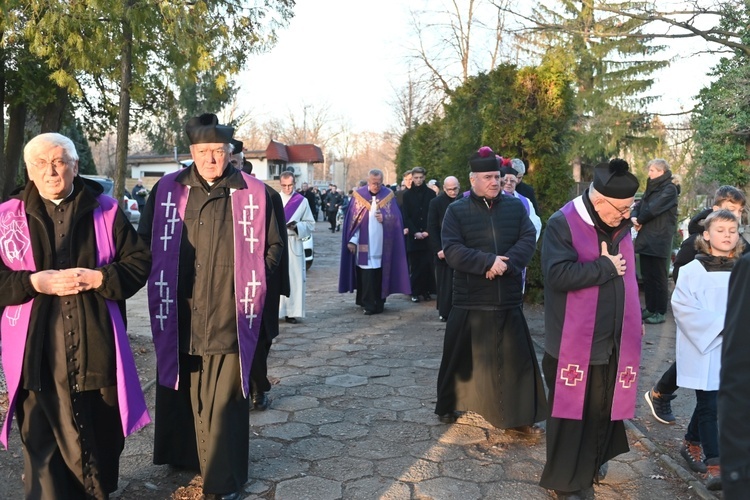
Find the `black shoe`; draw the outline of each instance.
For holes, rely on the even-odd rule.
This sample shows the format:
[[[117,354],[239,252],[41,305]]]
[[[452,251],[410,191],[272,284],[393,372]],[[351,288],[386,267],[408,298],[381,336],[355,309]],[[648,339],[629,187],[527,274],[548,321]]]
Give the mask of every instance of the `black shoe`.
[[[418,296],[414,295],[411,297],[411,301],[414,303],[418,303],[420,300]]]
[[[433,299],[429,293],[425,293],[423,296],[423,298],[425,301],[429,301]]]
[[[364,315],[367,316],[373,315],[377,313],[374,312],[369,310],[364,310]]]
[[[292,324],[297,324],[298,322],[298,320],[297,319],[293,317],[288,317],[288,315],[285,319],[286,322]]]
[[[675,418],[671,408],[671,400],[675,399],[677,395],[655,392],[653,388],[644,393],[644,397],[655,419],[664,424],[671,425],[675,423]]]
[[[204,494],[203,497],[204,500],[239,500],[241,497],[240,492],[232,492],[234,493],[222,494]]]
[[[544,428],[536,424],[531,425],[525,425],[512,428],[505,429],[505,433],[513,433],[522,435],[530,437],[539,437],[543,436],[546,432]]]
[[[459,416],[457,412],[453,411],[442,415],[439,415],[438,418],[441,423],[450,424],[452,424],[456,422],[458,417]]]
[[[439,320],[442,322],[447,322],[447,318],[442,316],[439,316]]]
[[[608,462],[604,462],[600,467],[597,472],[595,476],[595,480],[597,483],[604,480],[605,479],[608,472]]]
[[[267,410],[270,404],[270,401],[266,393],[264,392],[253,395],[252,399],[253,405],[253,409],[259,411],[263,411]]]

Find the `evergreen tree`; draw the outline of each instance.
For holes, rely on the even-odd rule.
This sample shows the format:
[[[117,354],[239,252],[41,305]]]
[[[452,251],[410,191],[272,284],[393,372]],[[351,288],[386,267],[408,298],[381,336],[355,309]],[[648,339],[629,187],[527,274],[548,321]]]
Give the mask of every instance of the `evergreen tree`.
[[[655,55],[665,47],[652,44],[652,38],[642,32],[645,21],[620,15],[614,12],[597,10],[592,0],[559,0],[553,7],[539,6],[534,10],[533,19],[537,26],[536,35],[526,41],[533,41],[543,60],[557,59],[562,66],[568,68],[575,93],[575,135],[571,146],[572,160],[590,166],[615,156],[632,156],[645,148],[653,148],[656,142],[651,130],[651,118],[645,111],[646,105],[658,97],[646,95],[654,80],[650,76],[654,71],[667,65],[667,61],[655,59]],[[614,11],[619,8],[632,7],[639,2],[611,2],[606,5]]]

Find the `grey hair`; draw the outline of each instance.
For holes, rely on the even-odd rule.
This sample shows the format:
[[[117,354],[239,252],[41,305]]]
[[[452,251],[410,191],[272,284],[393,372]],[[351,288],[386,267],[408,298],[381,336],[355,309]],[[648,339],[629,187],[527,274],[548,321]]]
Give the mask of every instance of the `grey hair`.
[[[377,176],[381,178],[381,181],[384,177],[384,175],[382,170],[378,169],[372,169],[368,171],[368,176]]]
[[[525,174],[526,170],[526,169],[525,165],[521,159],[517,158],[512,158],[511,163],[512,168],[518,172],[518,174]]]
[[[652,160],[648,162],[647,167],[655,166],[656,167],[663,172],[670,169],[670,165],[669,164],[666,160],[659,158],[655,159],[652,159]]]
[[[29,141],[24,148],[24,162],[29,166],[32,162],[34,157],[43,150],[52,149],[56,147],[62,147],[67,161],[78,161],[79,157],[74,144],[70,138],[58,133],[44,133],[36,136]]]

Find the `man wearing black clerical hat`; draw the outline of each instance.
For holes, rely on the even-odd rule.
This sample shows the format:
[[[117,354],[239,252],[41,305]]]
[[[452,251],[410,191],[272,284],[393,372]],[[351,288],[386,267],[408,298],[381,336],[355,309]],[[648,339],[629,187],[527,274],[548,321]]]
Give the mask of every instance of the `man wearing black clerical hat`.
[[[264,183],[230,165],[233,128],[220,124],[215,114],[205,114],[188,120],[185,130],[191,144],[192,165],[161,178],[153,188],[139,225],[139,235],[151,243],[152,265],[148,288],[152,332],[156,350],[158,382],[156,392],[154,464],[166,464],[201,472],[205,498],[238,499],[248,476],[249,434],[248,422],[252,393],[250,369],[260,332],[267,287],[267,275],[278,267],[283,250],[283,241]]]
[[[436,413],[442,423],[453,423],[465,410],[478,413],[494,426],[515,434],[539,438],[545,431],[535,423],[547,417],[547,407],[541,375],[522,308],[523,290],[523,272],[533,256],[536,240],[535,230],[521,201],[514,197],[501,194],[501,173],[499,160],[489,147],[483,147],[469,159],[471,189],[469,195],[449,204],[444,217],[441,236],[445,261],[454,270],[453,285],[453,305],[446,324],[443,353],[438,378]]]
[[[639,183],[624,160],[614,159],[596,166],[593,183],[583,194],[568,203],[549,218],[543,239],[542,255],[545,301],[545,353],[541,364],[549,391],[551,414],[547,421],[547,461],[539,483],[561,498],[588,498],[594,482],[604,478],[608,460],[629,451],[623,420],[634,416],[639,370],[642,329],[631,227],[630,212]]]

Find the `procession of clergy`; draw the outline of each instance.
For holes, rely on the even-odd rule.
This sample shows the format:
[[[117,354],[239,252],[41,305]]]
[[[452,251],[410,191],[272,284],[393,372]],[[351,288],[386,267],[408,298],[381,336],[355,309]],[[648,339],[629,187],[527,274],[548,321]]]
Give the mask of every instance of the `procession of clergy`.
[[[248,479],[249,411],[268,408],[267,358],[281,318],[292,324],[305,317],[305,264],[303,244],[316,225],[306,196],[296,192],[293,172],[280,174],[280,195],[253,176],[231,127],[220,124],[212,113],[190,119],[185,126],[194,163],[157,181],[146,203],[137,232],[97,184],[78,176],[78,155],[71,140],[58,134],[41,134],[30,141],[23,152],[30,180],[18,194],[0,206],[1,261],[3,365],[8,382],[10,406],[0,439],[5,446],[14,413],[23,443],[26,498],[53,498],[63,490],[75,498],[107,498],[117,487],[119,460],[125,437],[150,422],[125,331],[124,302],[146,284],[157,365],[154,462],[200,472],[206,498],[237,499]],[[487,146],[467,156],[471,189],[462,192],[457,177],[446,177],[439,195],[425,181],[425,169],[416,167],[405,176],[407,190],[395,192],[383,184],[383,172],[374,168],[349,201],[342,228],[339,293],[356,292],[355,302],[367,316],[385,313],[388,296],[402,293],[415,302],[430,300],[435,292],[438,318],[446,324],[443,354],[438,376],[436,414],[442,423],[451,424],[468,411],[476,412],[496,427],[526,438],[546,437],[547,461],[539,483],[559,498],[585,498],[606,472],[608,460],[629,450],[623,420],[634,417],[642,331],[629,213],[639,182],[619,158],[596,166],[591,187],[549,218],[542,244],[542,266],[545,279],[545,352],[540,369],[523,312],[525,271],[535,251],[542,227],[532,189],[522,181],[525,163],[500,157]]]

